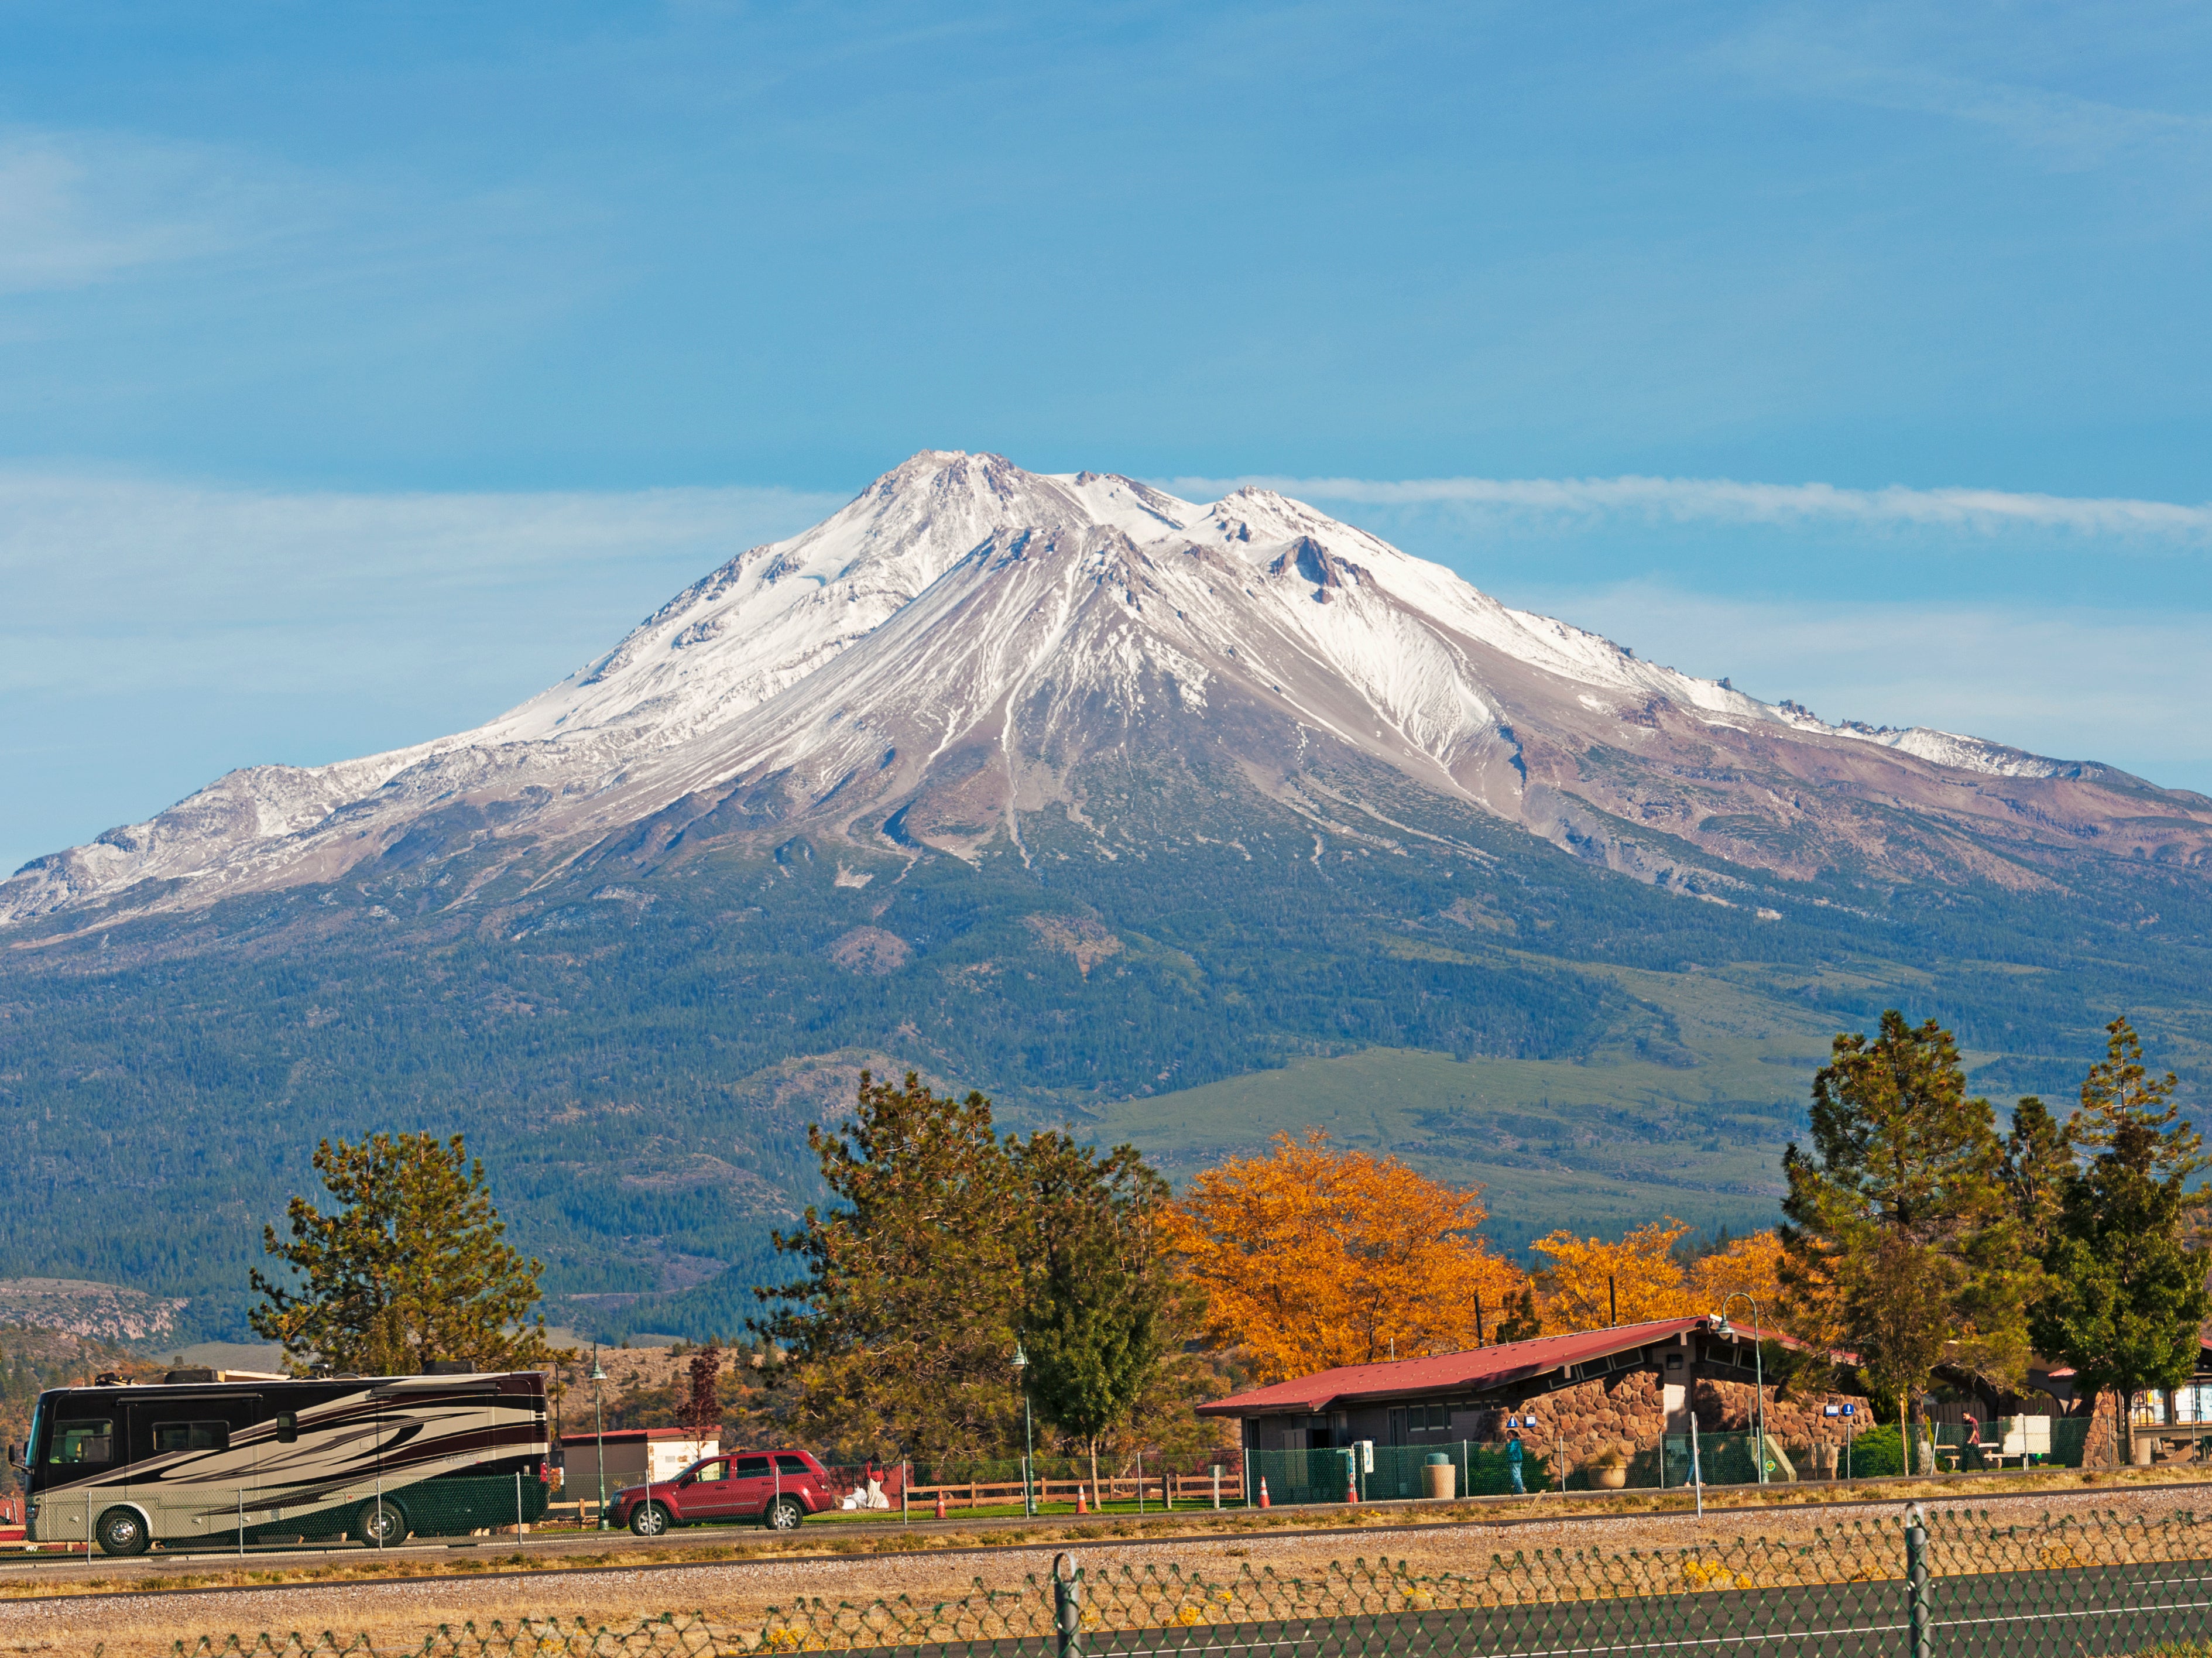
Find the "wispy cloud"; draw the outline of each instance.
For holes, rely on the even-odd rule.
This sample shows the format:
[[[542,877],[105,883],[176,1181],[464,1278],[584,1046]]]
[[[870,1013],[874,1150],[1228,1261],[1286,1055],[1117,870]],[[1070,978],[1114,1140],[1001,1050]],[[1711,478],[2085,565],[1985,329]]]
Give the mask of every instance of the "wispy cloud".
[[[398,746],[469,726],[522,700],[613,643],[630,623],[724,558],[817,521],[843,499],[779,489],[710,488],[636,491],[379,495],[248,490],[94,473],[0,470],[0,870],[151,813],[242,763],[325,761]]]
[[[247,236],[258,210],[249,198],[265,193],[243,183],[234,169],[202,149],[103,135],[18,131],[0,135],[0,293],[20,294],[79,287],[132,271],[216,253]]]
[[[2202,649],[2205,616],[2037,607],[2010,604],[1742,600],[1689,592],[1663,582],[1555,588],[1529,594],[1531,601],[1637,647],[1638,654],[1703,676],[1730,676],[1737,687],[1771,701],[1793,697],[1828,718],[1933,727],[1988,738],[2046,754],[2115,764],[2161,784],[2212,791],[2212,731],[2194,713],[2212,700],[2212,655]]]
[[[2212,506],[2119,497],[2077,497],[1962,487],[1856,489],[1822,483],[1771,484],[1724,479],[1625,476],[1608,479],[1502,479],[1469,477],[1391,481],[1345,478],[1249,477],[1233,479],[1182,479],[1168,481],[1167,487],[1190,498],[1210,499],[1241,485],[1259,485],[1316,502],[1392,506],[1449,504],[1577,516],[1632,514],[1675,520],[1780,523],[1820,520],[1984,530],[2017,526],[2094,533],[2199,538],[2212,533]]]
[[[0,470],[0,641],[7,649],[0,689],[219,682],[228,688],[316,681],[357,686],[423,671],[526,692],[613,639],[627,622],[733,552],[802,527],[842,503],[842,498],[779,489],[684,488],[599,492],[356,494],[255,491],[90,474]]]
[[[1843,15],[1829,10],[1788,12],[1765,17],[1717,49],[1713,56],[1764,88],[1886,110],[1929,115],[1988,131],[2053,169],[2067,173],[2159,157],[2195,164],[2212,145],[2212,117],[2090,95],[2053,83],[2089,56],[2102,56],[2130,36],[2097,17],[2094,46],[2081,53],[2068,53],[2045,32],[2038,32],[2041,52],[2007,54],[2008,27],[1991,31],[1961,18],[1921,8]]]

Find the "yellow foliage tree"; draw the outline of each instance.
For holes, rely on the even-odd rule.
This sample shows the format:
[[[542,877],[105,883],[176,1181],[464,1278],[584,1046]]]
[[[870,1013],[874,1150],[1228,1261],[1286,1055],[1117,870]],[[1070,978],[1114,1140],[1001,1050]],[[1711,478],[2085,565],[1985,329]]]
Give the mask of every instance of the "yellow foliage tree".
[[[1636,1227],[1617,1242],[1578,1237],[1563,1228],[1532,1243],[1531,1248],[1548,1258],[1551,1264],[1538,1274],[1547,1331],[1556,1333],[1684,1316],[1696,1310],[1682,1267],[1671,1252],[1674,1242],[1691,1228],[1686,1223],[1669,1217]]]
[[[1311,1129],[1302,1142],[1279,1133],[1265,1156],[1232,1159],[1199,1175],[1170,1223],[1189,1277],[1208,1294],[1208,1329],[1216,1340],[1246,1349],[1258,1380],[1267,1383],[1334,1367],[1459,1350],[1477,1345],[1477,1300],[1492,1340],[1508,1296],[1525,1283],[1525,1276],[1478,1234],[1487,1213],[1478,1188],[1455,1188],[1420,1175],[1395,1159],[1332,1149],[1323,1131]]]
[[[1719,1313],[1726,1296],[1738,1291],[1748,1292],[1756,1301],[1760,1319],[1767,1330],[1790,1328],[1783,1317],[1782,1246],[1775,1231],[1766,1230],[1735,1240],[1726,1249],[1704,1257],[1694,1264],[1691,1275],[1691,1287],[1697,1313]],[[1749,1323],[1747,1311],[1740,1304],[1730,1310],[1731,1317]]]

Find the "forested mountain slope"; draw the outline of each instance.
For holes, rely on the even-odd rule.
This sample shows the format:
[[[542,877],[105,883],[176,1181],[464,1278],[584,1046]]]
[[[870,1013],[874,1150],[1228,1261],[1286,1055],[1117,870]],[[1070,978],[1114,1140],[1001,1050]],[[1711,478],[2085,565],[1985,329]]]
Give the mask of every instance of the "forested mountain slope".
[[[1249,491],[1204,508],[1096,474],[1042,479],[990,457],[919,455],[814,532],[732,559],[560,686],[474,733],[335,767],[237,772],[169,813],[31,866],[0,889],[0,1091],[13,1149],[0,1273],[94,1277],[191,1298],[187,1334],[234,1333],[261,1222],[303,1188],[316,1137],[398,1127],[466,1130],[524,1246],[548,1260],[556,1322],[694,1332],[732,1328],[762,1277],[765,1234],[812,1196],[804,1125],[839,1108],[863,1064],[986,1089],[1013,1124],[1066,1119],[1139,1138],[1176,1172],[1305,1121],[1490,1185],[1502,1235],[1667,1210],[1705,1225],[1761,1222],[1825,1034],[1894,1003],[1954,1022],[1990,1089],[2065,1092],[2113,1011],[2130,1010],[2163,1058],[2205,1076],[2208,802],[2114,772],[1938,733],[1837,727],[1638,660],[1594,636],[1501,606],[1449,575],[1288,501]]]

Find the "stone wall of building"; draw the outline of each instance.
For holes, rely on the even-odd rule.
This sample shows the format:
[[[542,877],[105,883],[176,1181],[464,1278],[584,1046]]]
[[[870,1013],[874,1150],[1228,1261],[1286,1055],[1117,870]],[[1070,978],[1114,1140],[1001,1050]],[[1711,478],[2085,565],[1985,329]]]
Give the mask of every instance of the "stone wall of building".
[[[1516,1415],[1531,1423],[1522,1435],[1532,1450],[1551,1460],[1556,1454],[1569,1472],[1607,1446],[1624,1443],[1637,1452],[1655,1448],[1666,1430],[1661,1381],[1656,1371],[1638,1368],[1531,1398],[1520,1405],[1454,1415],[1453,1431],[1470,1439],[1497,1443],[1506,1438],[1506,1418]],[[1827,1404],[1856,1403],[1861,1406],[1858,1431],[1871,1425],[1863,1400],[1836,1393],[1783,1399],[1770,1387],[1766,1391],[1766,1427],[1770,1438],[1785,1446],[1842,1442],[1847,1423],[1822,1415]],[[1700,1433],[1738,1433],[1750,1430],[1756,1389],[1751,1384],[1698,1377],[1693,1381],[1693,1405]]]
[[[1842,1443],[1849,1431],[1863,1432],[1874,1425],[1865,1400],[1851,1394],[1829,1393],[1788,1396],[1770,1387],[1765,1391],[1765,1428],[1769,1437],[1786,1446]],[[1753,1425],[1757,1388],[1752,1384],[1700,1377],[1695,1382],[1694,1407],[1700,1433],[1749,1432]],[[1825,1416],[1825,1406],[1852,1403],[1859,1407],[1856,1419]]]

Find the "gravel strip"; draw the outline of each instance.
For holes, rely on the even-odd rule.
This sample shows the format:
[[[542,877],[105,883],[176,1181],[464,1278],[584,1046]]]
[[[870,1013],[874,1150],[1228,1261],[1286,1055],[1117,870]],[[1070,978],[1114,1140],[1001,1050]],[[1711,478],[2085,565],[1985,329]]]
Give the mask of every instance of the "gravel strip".
[[[214,1594],[187,1590],[118,1593],[72,1600],[0,1600],[0,1651],[88,1651],[104,1640],[111,1658],[154,1658],[177,1639],[240,1633],[248,1643],[260,1631],[370,1634],[380,1644],[416,1645],[439,1624],[550,1617],[623,1627],[665,1611],[706,1612],[716,1621],[757,1622],[769,1606],[805,1597],[862,1603],[904,1594],[924,1603],[957,1598],[979,1583],[1006,1589],[1048,1570],[1049,1554],[1028,1549],[983,1554],[771,1557],[641,1570],[617,1568],[541,1575],[361,1582],[338,1588],[280,1587]],[[1092,1574],[1179,1565],[1210,1576],[1270,1568],[1285,1576],[1313,1576],[1333,1561],[1394,1559],[1419,1572],[1468,1570],[1486,1565],[1493,1553],[1600,1548],[1609,1553],[1754,1537],[1802,1540],[1820,1528],[1894,1524],[1905,1504],[1836,1514],[1808,1507],[1698,1519],[1692,1515],[1589,1515],[1508,1526],[1466,1525],[1415,1533],[1352,1527],[1327,1535],[1086,1540],[1075,1547]],[[2046,1515],[2161,1517],[2194,1507],[2196,1494],[2105,1489],[2077,1492],[2037,1491],[1962,1505],[1999,1523],[2033,1523]]]

